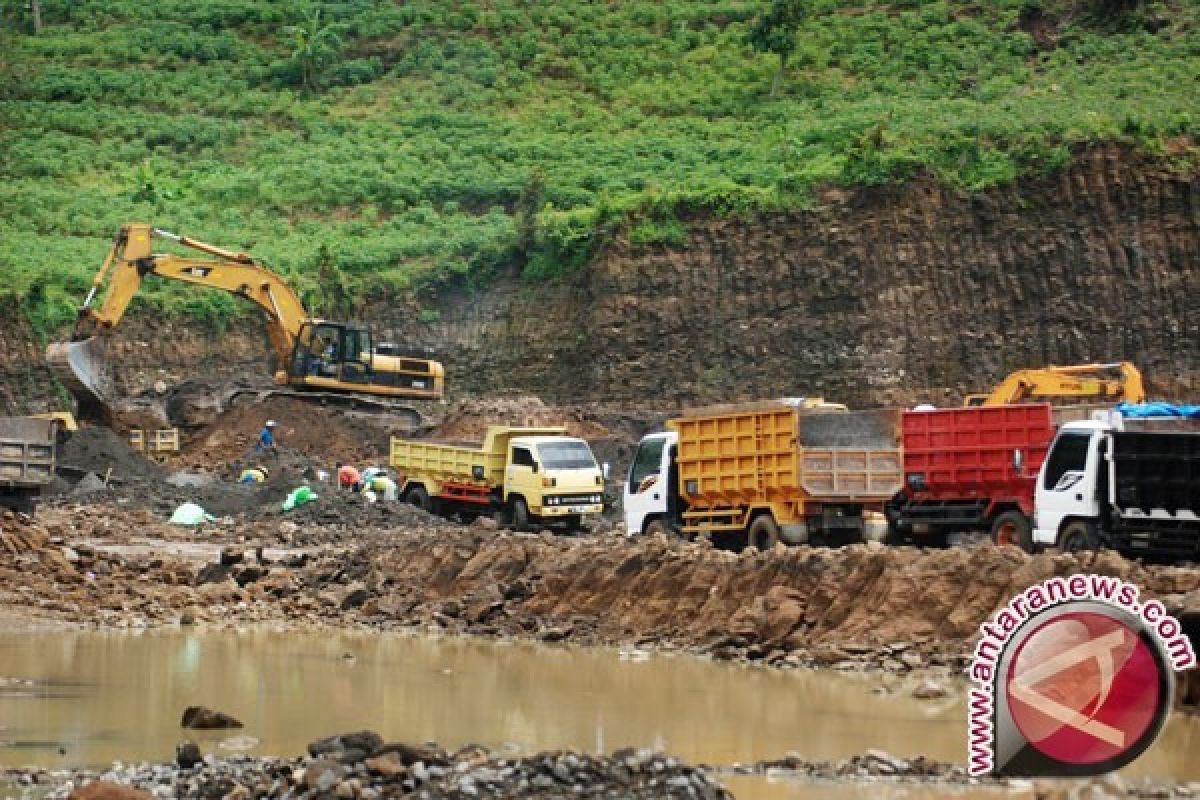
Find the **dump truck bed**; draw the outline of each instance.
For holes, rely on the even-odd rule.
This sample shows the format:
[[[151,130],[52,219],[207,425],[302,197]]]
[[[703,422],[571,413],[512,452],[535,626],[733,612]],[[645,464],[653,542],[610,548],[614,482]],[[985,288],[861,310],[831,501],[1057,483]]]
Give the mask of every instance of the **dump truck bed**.
[[[905,411],[902,419],[905,476],[919,476],[920,491],[912,493],[922,500],[947,500],[974,497],[1027,497],[1031,505],[1036,475],[1044,460],[1055,429],[1053,411],[1048,403],[1010,406],[982,406],[926,411]],[[1013,468],[1013,451],[1020,449],[1025,461],[1020,474]]]
[[[1200,519],[1200,432],[1123,431],[1113,433],[1113,471],[1115,504],[1124,514],[1131,511],[1146,515],[1164,511],[1169,515]]]
[[[792,502],[804,499],[852,502],[881,502],[898,492],[902,482],[898,411],[836,412],[807,412],[780,404],[750,410],[682,417],[667,424],[680,435],[677,457],[681,493],[692,507],[701,508]]]
[[[57,421],[50,419],[23,417],[0,418],[0,487],[41,487],[51,482],[54,477]]]
[[[509,444],[513,438],[535,436],[565,436],[566,429],[562,426],[541,428],[493,426],[488,429],[484,442],[478,445],[467,445],[395,438],[391,440],[390,464],[406,475],[420,474],[438,481],[478,485],[499,486],[503,484]]]

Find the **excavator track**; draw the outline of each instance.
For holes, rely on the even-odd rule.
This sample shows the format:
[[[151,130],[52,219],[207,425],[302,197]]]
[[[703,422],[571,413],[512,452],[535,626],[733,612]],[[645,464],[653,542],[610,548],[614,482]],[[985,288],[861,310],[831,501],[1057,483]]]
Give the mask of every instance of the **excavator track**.
[[[77,400],[79,417],[108,424],[113,418],[112,400],[114,396],[113,383],[105,365],[107,340],[99,335],[79,341],[57,342],[48,345],[45,356],[47,363],[58,380]]]
[[[410,432],[414,432],[429,428],[431,424],[420,410],[410,405],[376,397],[362,395],[300,390],[284,388],[257,388],[247,387],[234,390],[224,398],[223,407],[227,409],[236,406],[281,397],[294,399],[311,404],[373,414],[387,414],[396,416]]]

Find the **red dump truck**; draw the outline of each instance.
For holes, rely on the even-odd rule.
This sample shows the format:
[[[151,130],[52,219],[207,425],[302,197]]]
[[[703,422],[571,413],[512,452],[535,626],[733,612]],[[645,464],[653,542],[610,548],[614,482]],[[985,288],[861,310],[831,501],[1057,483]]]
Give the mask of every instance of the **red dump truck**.
[[[1047,404],[1007,405],[904,412],[901,422],[903,450],[904,487],[885,507],[891,542],[944,546],[949,532],[988,531],[995,542],[1013,544],[1031,552],[1036,478],[1056,429],[1055,411]]]

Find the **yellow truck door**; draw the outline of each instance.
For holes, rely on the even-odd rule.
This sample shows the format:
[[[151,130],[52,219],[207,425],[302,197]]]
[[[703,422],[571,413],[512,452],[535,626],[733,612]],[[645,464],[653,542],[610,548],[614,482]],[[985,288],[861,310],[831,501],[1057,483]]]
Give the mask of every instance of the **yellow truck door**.
[[[536,514],[540,511],[542,491],[541,477],[537,472],[537,467],[532,447],[514,443],[511,447],[505,477],[505,497],[516,494],[524,497],[530,511]]]

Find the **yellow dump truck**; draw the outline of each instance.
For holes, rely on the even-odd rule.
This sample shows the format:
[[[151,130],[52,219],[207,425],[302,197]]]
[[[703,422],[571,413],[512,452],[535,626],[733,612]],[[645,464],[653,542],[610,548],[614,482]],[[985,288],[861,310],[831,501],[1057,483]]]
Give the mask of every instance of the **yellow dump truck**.
[[[778,541],[793,544],[812,542],[839,543],[881,537],[887,528],[882,505],[902,487],[899,410],[849,412],[778,402],[700,410],[667,422],[668,431],[644,436],[634,457],[623,499],[628,532],[677,532],[687,536],[710,536],[715,542],[739,549],[747,545],[767,550]]]
[[[472,517],[492,515],[502,524],[521,530],[553,524],[577,531],[587,516],[603,512],[604,475],[585,440],[567,436],[565,427],[517,427],[491,426],[482,445],[461,445],[392,438],[390,463],[400,475],[400,495],[409,502],[434,513]]]

